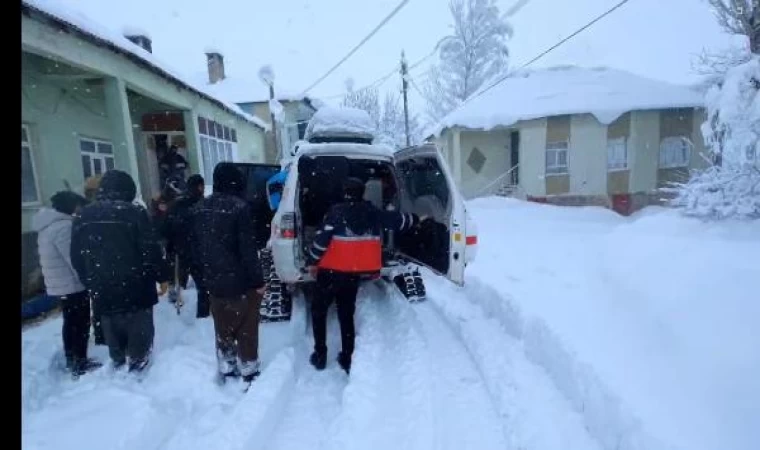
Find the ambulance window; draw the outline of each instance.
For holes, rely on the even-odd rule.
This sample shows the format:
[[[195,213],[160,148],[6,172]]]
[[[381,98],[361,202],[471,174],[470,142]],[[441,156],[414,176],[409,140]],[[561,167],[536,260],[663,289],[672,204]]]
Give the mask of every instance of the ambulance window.
[[[445,176],[435,159],[431,158],[424,158],[424,159],[404,161],[400,166],[405,185],[412,200],[427,196],[432,196],[436,197],[444,208],[448,206],[450,194]]]

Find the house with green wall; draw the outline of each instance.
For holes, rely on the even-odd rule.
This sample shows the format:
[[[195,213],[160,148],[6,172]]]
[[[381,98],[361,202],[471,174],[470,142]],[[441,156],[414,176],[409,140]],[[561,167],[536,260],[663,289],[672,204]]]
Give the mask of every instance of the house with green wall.
[[[191,173],[201,173],[210,182],[214,166],[221,161],[264,162],[266,123],[189,81],[152,55],[150,37],[143,35],[122,36],[71,10],[60,1],[23,0],[21,10],[22,32],[21,214],[22,232],[22,296],[29,277],[37,265],[36,235],[31,229],[31,218],[58,190],[69,189],[82,193],[86,179],[114,168],[130,173],[138,186],[138,196],[144,203],[159,193],[158,159],[169,146],[176,145],[189,162]]]

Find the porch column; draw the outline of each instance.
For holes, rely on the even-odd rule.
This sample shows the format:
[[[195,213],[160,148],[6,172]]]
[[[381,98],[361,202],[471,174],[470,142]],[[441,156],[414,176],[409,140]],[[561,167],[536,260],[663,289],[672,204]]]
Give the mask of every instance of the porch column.
[[[183,110],[183,116],[185,132],[186,147],[190,168],[190,174],[202,174],[200,160],[201,160],[199,139],[198,116],[193,110]],[[206,180],[207,185],[211,180]]]
[[[452,168],[454,172],[455,181],[461,190],[462,173],[461,160],[461,137],[459,129],[454,129],[453,134],[452,141],[453,139],[452,151],[453,155],[452,156],[453,161]]]
[[[119,169],[124,170],[132,176],[137,188],[137,198],[142,199],[138,163],[132,123],[129,108],[126,86],[122,78],[106,77],[104,81],[104,87],[106,110],[110,125],[114,149],[115,166]]]

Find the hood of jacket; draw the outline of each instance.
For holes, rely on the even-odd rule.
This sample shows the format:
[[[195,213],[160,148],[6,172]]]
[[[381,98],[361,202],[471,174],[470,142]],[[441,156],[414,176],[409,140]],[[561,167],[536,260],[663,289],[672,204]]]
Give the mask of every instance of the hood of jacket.
[[[245,187],[244,183],[245,181],[242,173],[234,164],[223,162],[217,165],[213,173],[213,189],[214,193],[218,193],[235,195],[239,195],[244,191]]]
[[[98,200],[118,200],[128,202],[134,202],[136,195],[136,186],[131,176],[125,172],[117,170],[110,170],[104,174],[100,182],[99,190],[97,196]]]
[[[68,220],[71,221],[73,217],[55,210],[55,209],[44,207],[35,214],[32,219],[32,229],[38,233],[53,224],[57,222]]]

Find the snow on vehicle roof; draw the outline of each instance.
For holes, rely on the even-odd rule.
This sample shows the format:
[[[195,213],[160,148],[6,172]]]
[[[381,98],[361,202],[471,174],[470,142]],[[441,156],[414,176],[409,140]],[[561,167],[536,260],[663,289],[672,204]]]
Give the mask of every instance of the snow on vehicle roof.
[[[370,144],[348,143],[337,142],[333,143],[305,143],[299,147],[298,152],[295,156],[296,158],[306,155],[312,156],[317,155],[344,155],[349,157],[354,156],[381,158],[385,159],[387,158],[392,159],[395,153],[394,149],[386,145],[380,144]]]
[[[75,30],[91,40],[97,45],[105,45],[118,53],[124,53],[134,61],[144,65],[157,74],[193,91],[231,113],[263,129],[268,130],[269,126],[266,122],[246,113],[235,104],[218,97],[197,84],[189,81],[177,71],[168,67],[151,53],[119,34],[94,21],[61,0],[22,0],[22,7],[35,11],[64,26]]]
[[[310,120],[305,133],[305,139],[310,140],[314,137],[356,137],[366,139],[374,139],[377,131],[376,125],[372,120],[367,112],[356,108],[325,106],[317,111]]]
[[[625,71],[608,68],[586,68],[574,66],[561,66],[552,68],[522,71],[518,72],[492,89],[452,112],[430,130],[425,136],[440,134],[444,129],[457,126],[474,129],[490,129],[500,126],[511,126],[519,121],[568,114],[592,113],[602,124],[609,124],[628,111],[686,107],[701,107],[705,104],[702,95],[692,88],[642,77]]]

